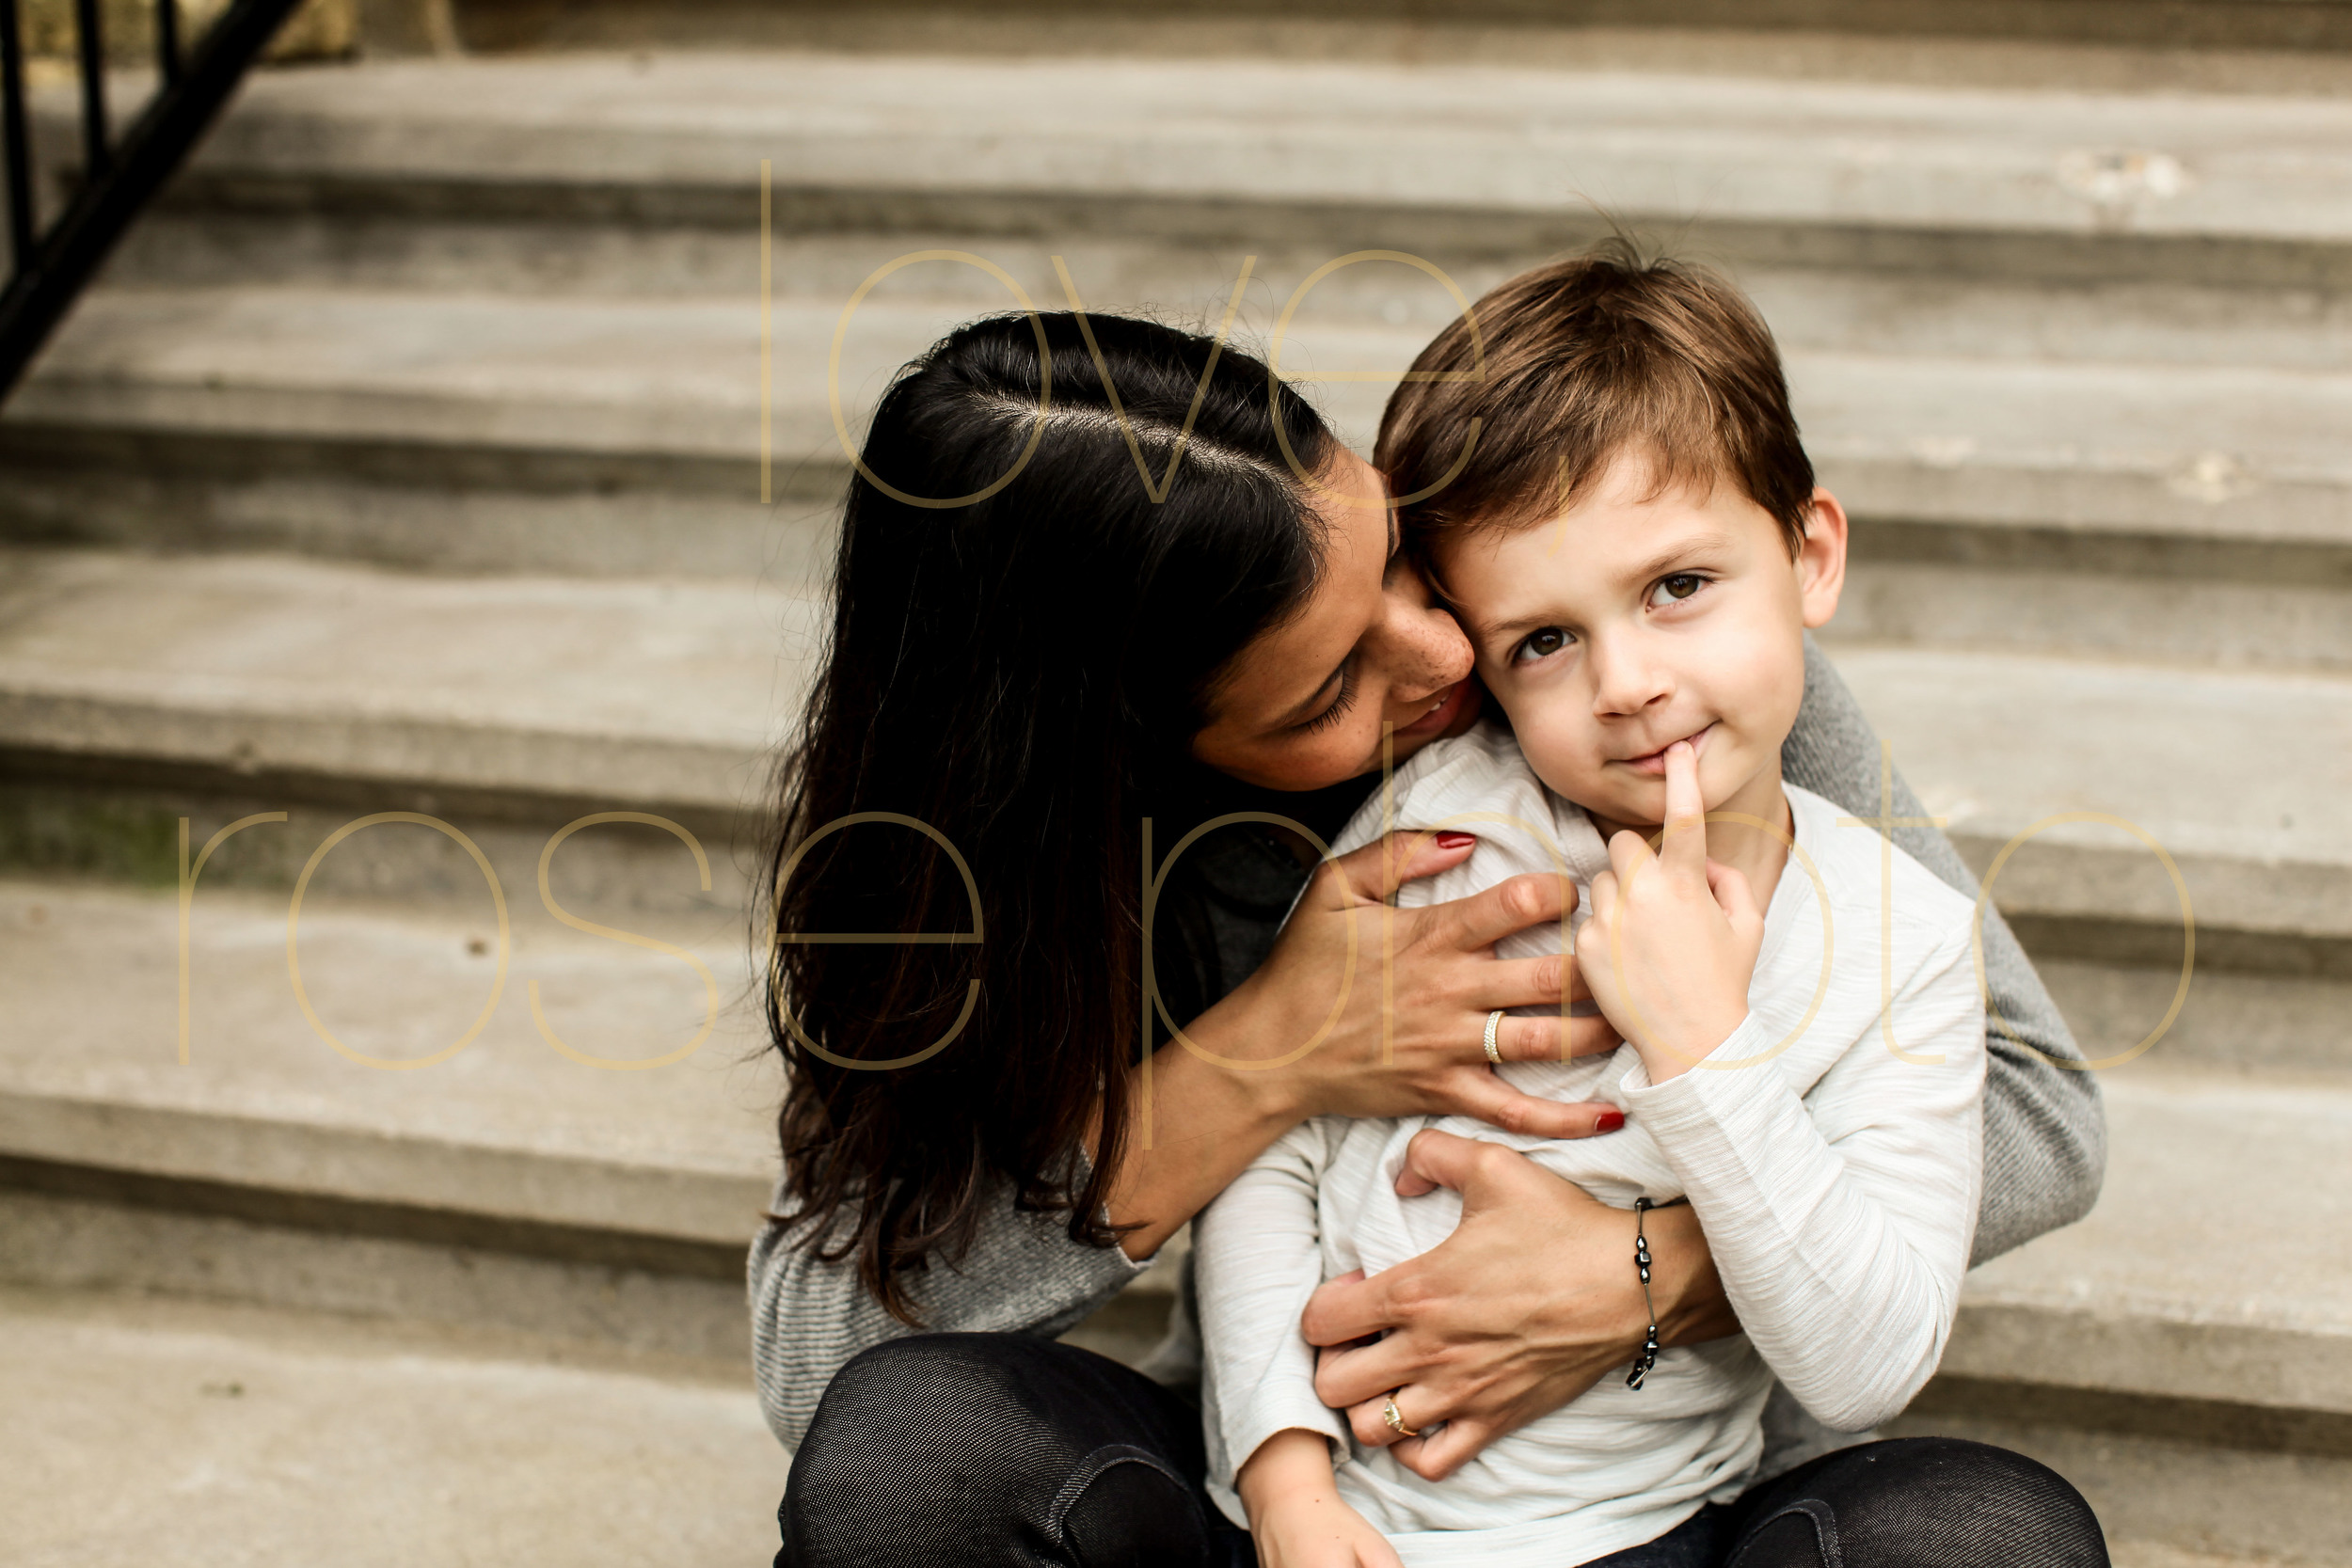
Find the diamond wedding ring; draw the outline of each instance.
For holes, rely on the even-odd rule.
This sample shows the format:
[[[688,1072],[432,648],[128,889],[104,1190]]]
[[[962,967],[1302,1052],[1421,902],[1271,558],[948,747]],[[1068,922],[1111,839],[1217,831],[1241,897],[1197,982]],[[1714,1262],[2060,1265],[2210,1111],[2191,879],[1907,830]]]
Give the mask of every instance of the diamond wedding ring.
[[[1391,1431],[1403,1437],[1419,1437],[1420,1432],[1406,1426],[1392,1393],[1384,1400],[1383,1419]]]
[[[1497,1066],[1502,1065],[1503,1059],[1500,1052],[1498,1037],[1501,1022],[1505,1013],[1499,1009],[1490,1012],[1486,1017],[1483,1043],[1485,1053],[1490,1064]]]

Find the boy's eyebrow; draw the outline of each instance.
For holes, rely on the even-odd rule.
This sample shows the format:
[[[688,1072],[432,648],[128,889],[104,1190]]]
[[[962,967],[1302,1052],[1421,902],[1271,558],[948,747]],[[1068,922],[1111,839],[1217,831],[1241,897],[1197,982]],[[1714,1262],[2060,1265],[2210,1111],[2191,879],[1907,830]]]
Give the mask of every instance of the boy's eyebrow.
[[[1558,623],[1561,617],[1550,613],[1538,613],[1503,622],[1477,622],[1473,632],[1478,641],[1493,641],[1515,637],[1518,634]]]
[[[1676,542],[1623,575],[1620,583],[1627,586],[1647,583],[1667,573],[1672,566],[1687,563],[1689,558],[1729,548],[1737,543],[1731,534],[1718,531],[1708,531]]]

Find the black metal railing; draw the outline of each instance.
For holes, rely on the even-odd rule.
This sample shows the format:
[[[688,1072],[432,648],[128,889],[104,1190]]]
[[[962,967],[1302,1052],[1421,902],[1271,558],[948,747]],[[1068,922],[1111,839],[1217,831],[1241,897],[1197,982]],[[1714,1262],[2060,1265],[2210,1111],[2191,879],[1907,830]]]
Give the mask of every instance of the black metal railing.
[[[110,137],[101,0],[75,0],[83,159],[70,199],[44,228],[39,221],[20,0],[0,0],[0,169],[5,172],[9,268],[5,293],[0,293],[0,402],[4,400],[136,214],[185,158],[262,50],[300,0],[233,0],[190,49],[183,49],[175,0],[156,0],[159,80],[153,94],[119,140]]]

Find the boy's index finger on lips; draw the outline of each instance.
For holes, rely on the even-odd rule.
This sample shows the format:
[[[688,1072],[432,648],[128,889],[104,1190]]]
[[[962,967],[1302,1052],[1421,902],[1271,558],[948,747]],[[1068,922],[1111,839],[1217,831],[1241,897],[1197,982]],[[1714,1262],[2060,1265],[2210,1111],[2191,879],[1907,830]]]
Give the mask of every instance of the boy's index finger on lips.
[[[1706,878],[1705,806],[1699,784],[1695,749],[1689,741],[1679,741],[1668,749],[1665,758],[1665,812],[1660,858],[1666,869],[1704,881]]]

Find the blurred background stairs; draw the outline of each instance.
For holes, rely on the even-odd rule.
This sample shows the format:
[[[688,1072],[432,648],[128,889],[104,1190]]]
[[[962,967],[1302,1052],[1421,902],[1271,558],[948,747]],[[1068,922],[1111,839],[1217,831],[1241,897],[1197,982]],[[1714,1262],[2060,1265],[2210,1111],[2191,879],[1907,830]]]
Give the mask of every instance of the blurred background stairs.
[[[1665,4],[870,6],[413,1],[360,8],[358,56],[262,73],[78,309],[0,427],[0,1331],[12,1364],[0,1490],[24,1562],[376,1560],[764,1560],[785,1465],[748,1393],[741,1255],[767,1200],[775,1082],[750,998],[744,897],[771,766],[816,642],[822,553],[847,464],[828,397],[829,353],[850,432],[897,366],[956,321],[1017,303],[1065,304],[1058,255],[1087,305],[1214,325],[1246,262],[1242,340],[1300,376],[1402,369],[1467,295],[1617,224],[1748,286],[1782,340],[1811,451],[1855,517],[1853,578],[1827,644],[1912,781],[1981,871],[2012,844],[1994,890],[2102,1069],[2114,1150],[2096,1213],[1979,1272],[1945,1369],[1899,1428],[1988,1436],[2047,1459],[2093,1497],[2125,1563],[2352,1562],[2352,5],[2336,0],[1666,0]],[[1166,1308],[1163,1271],[1079,1334],[1132,1353]],[[1313,392],[1366,451],[1387,386],[1330,380]],[[762,208],[773,363],[763,467]],[[234,823],[216,849],[183,918],[181,869]],[[63,175],[70,99],[41,123]]]

